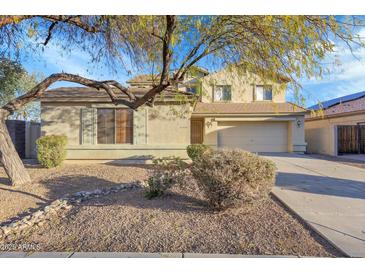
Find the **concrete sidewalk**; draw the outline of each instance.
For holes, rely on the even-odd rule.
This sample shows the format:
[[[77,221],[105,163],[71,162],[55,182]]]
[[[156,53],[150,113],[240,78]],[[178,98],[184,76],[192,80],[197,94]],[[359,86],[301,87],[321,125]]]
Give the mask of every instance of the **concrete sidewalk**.
[[[365,257],[365,169],[363,169],[321,159],[315,159],[305,155],[285,154],[265,155],[276,163],[278,170],[276,185],[273,191],[274,195],[308,223],[311,227],[350,257]]]

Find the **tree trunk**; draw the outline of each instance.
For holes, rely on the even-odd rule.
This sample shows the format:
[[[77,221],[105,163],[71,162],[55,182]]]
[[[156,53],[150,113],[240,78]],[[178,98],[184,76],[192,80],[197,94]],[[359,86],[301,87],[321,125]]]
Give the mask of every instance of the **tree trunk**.
[[[7,118],[7,114],[4,110],[0,110],[0,160],[13,186],[14,185],[18,185],[32,182],[31,179],[20,158],[14,146],[6,126],[5,121],[6,116]]]

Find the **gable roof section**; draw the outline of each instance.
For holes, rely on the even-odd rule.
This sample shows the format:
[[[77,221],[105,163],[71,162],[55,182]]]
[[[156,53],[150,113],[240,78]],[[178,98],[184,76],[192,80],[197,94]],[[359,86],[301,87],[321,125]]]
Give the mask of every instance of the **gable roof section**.
[[[322,102],[319,104],[314,105],[308,108],[308,109],[312,110],[327,109],[335,105],[351,101],[359,99],[363,97],[365,97],[365,91],[361,91],[363,92],[360,92],[344,96],[333,99],[326,101]]]
[[[193,114],[207,115],[226,114],[235,114],[233,115],[242,114],[303,114],[307,112],[307,110],[303,108],[292,103],[287,102],[283,103],[263,102],[241,103],[204,103],[198,102],[194,109]]]

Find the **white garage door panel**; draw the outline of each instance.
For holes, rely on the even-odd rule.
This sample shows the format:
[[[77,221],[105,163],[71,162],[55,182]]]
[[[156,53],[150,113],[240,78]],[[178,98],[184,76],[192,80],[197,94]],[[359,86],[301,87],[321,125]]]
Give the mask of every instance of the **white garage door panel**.
[[[287,152],[288,148],[288,139],[287,122],[222,122],[218,124],[219,128],[218,135],[218,146],[221,147],[238,148],[254,152]]]

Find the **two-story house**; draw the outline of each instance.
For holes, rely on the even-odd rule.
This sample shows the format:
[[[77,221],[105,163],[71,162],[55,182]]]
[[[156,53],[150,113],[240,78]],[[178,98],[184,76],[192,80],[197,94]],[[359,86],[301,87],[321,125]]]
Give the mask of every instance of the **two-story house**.
[[[186,146],[192,143],[204,143],[216,148],[239,148],[254,152],[304,152],[306,148],[304,137],[304,117],[306,110],[284,100],[287,83],[284,78],[280,83],[263,80],[253,74],[241,73],[226,69],[210,74],[205,69],[197,68],[176,87],[172,87],[157,98],[153,108],[145,106],[135,111],[122,106],[114,106],[105,92],[89,88],[74,87],[60,88],[48,91],[41,99],[41,127],[42,135],[53,134],[65,134],[68,138],[67,159],[96,159],[101,160],[124,159],[149,159],[153,157],[174,156],[186,157]],[[132,91],[139,95],[146,92],[154,79],[148,75],[140,75],[128,81]],[[177,90],[191,93],[182,100]],[[118,96],[125,96],[119,92]]]

